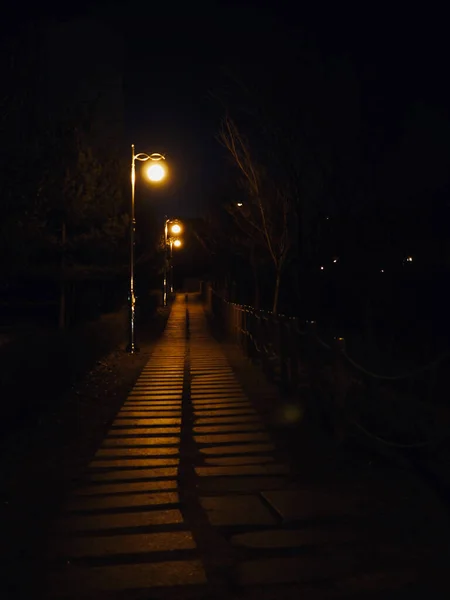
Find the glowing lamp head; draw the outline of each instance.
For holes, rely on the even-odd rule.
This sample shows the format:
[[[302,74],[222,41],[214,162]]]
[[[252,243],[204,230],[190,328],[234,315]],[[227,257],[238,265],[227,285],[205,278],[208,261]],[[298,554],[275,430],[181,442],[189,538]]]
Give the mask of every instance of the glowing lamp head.
[[[181,231],[181,226],[178,224],[173,224],[171,228],[171,232],[176,235],[180,233]]]
[[[154,163],[149,166],[147,170],[147,175],[149,180],[153,182],[158,182],[165,178],[166,174],[166,170],[165,170],[164,166],[158,163]]]
[[[181,240],[178,239],[174,241],[174,246],[178,248],[180,247],[182,243]]]

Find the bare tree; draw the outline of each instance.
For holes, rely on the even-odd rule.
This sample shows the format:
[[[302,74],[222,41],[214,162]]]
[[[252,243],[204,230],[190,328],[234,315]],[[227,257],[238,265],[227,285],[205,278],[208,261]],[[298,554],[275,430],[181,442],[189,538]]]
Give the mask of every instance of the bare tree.
[[[219,140],[229,152],[234,163],[240,171],[241,180],[246,191],[246,200],[241,206],[235,203],[229,205],[228,209],[234,217],[237,225],[250,241],[249,245],[252,250],[254,261],[256,252],[267,253],[274,267],[275,276],[272,311],[277,312],[280,287],[282,273],[291,247],[290,222],[293,218],[292,201],[287,187],[283,185],[283,181],[271,175],[268,170],[253,156],[248,140],[244,136],[233,119],[228,115],[223,119],[221,130],[219,134]]]

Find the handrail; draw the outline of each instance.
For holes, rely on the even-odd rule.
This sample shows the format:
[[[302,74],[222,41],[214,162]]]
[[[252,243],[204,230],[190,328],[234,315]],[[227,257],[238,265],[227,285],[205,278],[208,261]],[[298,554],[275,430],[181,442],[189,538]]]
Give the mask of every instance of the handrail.
[[[428,363],[419,367],[415,370],[397,375],[386,375],[376,373],[364,367],[351,358],[344,347],[342,354],[347,361],[356,369],[367,376],[377,379],[391,381],[401,380],[415,377],[420,374],[429,370],[443,362],[446,358],[450,358],[450,351],[442,352],[439,356]],[[274,315],[274,313],[260,309],[256,309],[252,307],[231,302],[222,297],[212,288],[212,292],[221,300],[226,303],[235,307],[240,310],[254,314],[256,318],[267,320],[271,317],[269,315],[273,316],[275,324],[279,322],[277,316],[286,318],[295,322],[296,333],[300,335],[306,335],[307,332],[299,330],[297,317],[285,317],[285,315]],[[323,341],[316,333],[315,339],[322,347],[328,350],[332,350],[332,346]],[[260,315],[257,313],[263,313]]]
[[[314,321],[304,323],[307,327],[301,328],[299,318],[279,314],[226,300],[215,290],[209,287],[212,312],[228,310],[223,316],[236,340],[244,347],[247,355],[261,358],[263,369],[273,376],[277,375],[280,381],[297,390],[301,377],[298,371],[302,368],[299,361],[301,349],[299,337],[305,336],[305,342],[315,344],[326,351],[330,357],[333,376],[334,401],[338,408],[347,406],[348,393],[353,385],[354,379],[348,370],[354,370],[364,376],[373,379],[391,382],[411,380],[431,370],[431,376],[429,390],[433,390],[435,369],[450,357],[450,352],[444,352],[426,364],[406,372],[394,375],[388,375],[377,373],[355,361],[348,353],[343,338],[335,338],[335,343],[328,343],[319,337]],[[431,439],[408,443],[388,439],[369,430],[345,410],[342,414],[345,421],[366,436],[384,445],[404,449],[423,448],[448,438],[431,433]],[[430,410],[431,405],[427,402],[423,406],[425,411]],[[212,295],[221,303],[215,306]],[[232,307],[231,312],[225,307]]]

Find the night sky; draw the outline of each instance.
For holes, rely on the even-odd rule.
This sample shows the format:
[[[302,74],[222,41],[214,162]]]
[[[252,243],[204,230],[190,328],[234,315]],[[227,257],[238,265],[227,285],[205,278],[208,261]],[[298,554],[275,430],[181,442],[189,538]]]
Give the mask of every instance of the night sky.
[[[171,170],[171,183],[161,190],[140,189],[140,195],[152,195],[158,213],[167,212],[179,216],[199,216],[205,197],[215,191],[223,175],[224,152],[215,139],[222,109],[210,94],[222,86],[227,69],[258,63],[261,69],[267,61],[268,73],[292,59],[292,50],[301,46],[314,48],[320,55],[344,57],[354,72],[361,90],[365,118],[371,127],[382,129],[382,135],[389,138],[405,105],[414,101],[427,102],[446,112],[449,96],[445,63],[448,46],[444,17],[428,4],[426,12],[396,9],[389,5],[361,3],[361,8],[342,8],[342,2],[333,7],[314,3],[314,7],[300,8],[300,3],[274,2],[215,2],[205,3],[109,3],[93,2],[86,6],[82,3],[54,10],[40,5],[39,17],[50,16],[63,19],[89,15],[106,22],[114,31],[123,55],[125,116],[124,157],[128,158],[130,143],[135,142],[137,152],[161,152],[167,155]],[[11,13],[11,23],[20,23],[24,17]],[[39,15],[28,11],[26,18],[30,21]],[[3,27],[8,27],[6,18]]]

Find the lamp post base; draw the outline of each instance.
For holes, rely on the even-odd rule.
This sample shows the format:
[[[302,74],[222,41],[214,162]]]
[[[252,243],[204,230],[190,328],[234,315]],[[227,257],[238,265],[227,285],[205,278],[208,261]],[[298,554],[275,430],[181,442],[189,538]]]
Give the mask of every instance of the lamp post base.
[[[126,352],[130,354],[135,354],[140,352],[140,348],[134,344],[128,344],[126,348]]]

